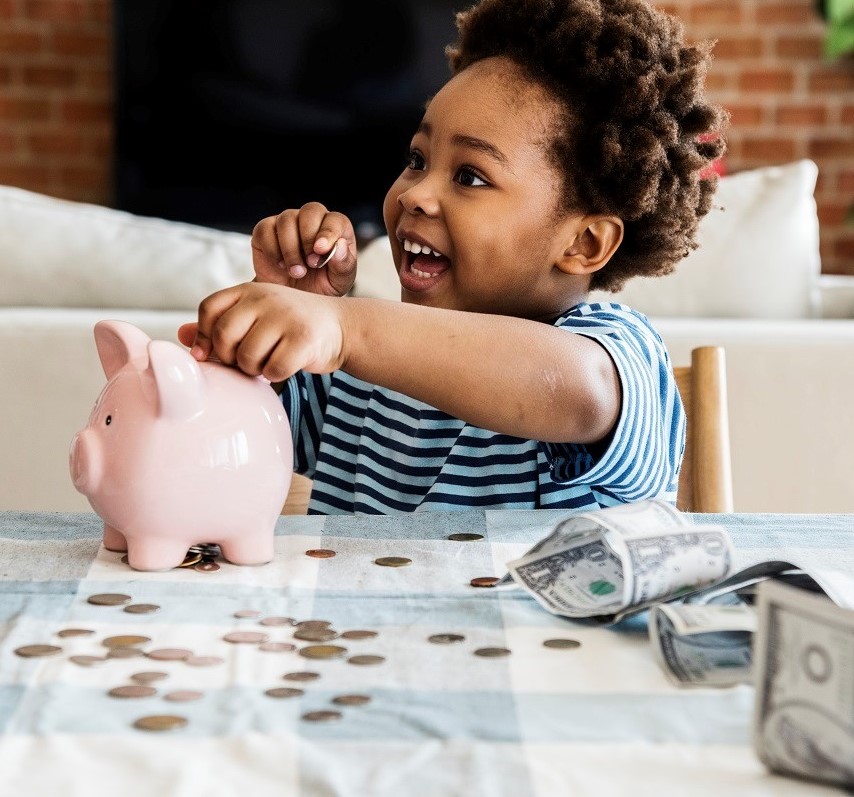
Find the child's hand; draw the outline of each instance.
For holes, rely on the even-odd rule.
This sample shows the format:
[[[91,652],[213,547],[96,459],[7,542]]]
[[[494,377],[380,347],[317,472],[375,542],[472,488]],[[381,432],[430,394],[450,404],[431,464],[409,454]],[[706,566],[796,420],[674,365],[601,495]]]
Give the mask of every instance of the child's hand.
[[[199,308],[198,323],[183,324],[177,334],[183,345],[192,346],[191,353],[199,361],[214,357],[253,376],[262,375],[272,382],[283,381],[300,369],[316,373],[328,373],[340,367],[343,361],[344,336],[338,302],[333,298],[305,295],[284,287],[260,283],[245,283],[213,294],[202,301]]]
[[[344,214],[329,211],[321,203],[311,202],[298,209],[288,209],[278,215],[263,219],[254,228],[251,242],[256,282],[279,284],[309,292],[329,296],[343,296],[352,288],[356,273],[356,241],[352,223]],[[334,247],[336,252],[325,266],[319,267]]]

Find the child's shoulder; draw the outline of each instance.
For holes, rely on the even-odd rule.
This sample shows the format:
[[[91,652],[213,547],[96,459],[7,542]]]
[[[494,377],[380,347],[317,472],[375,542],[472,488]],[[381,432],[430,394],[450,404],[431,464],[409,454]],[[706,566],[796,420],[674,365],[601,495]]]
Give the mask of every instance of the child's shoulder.
[[[553,325],[592,336],[627,337],[644,341],[647,346],[663,347],[663,342],[660,335],[648,317],[643,313],[624,304],[613,302],[582,302],[569,308],[554,320]]]

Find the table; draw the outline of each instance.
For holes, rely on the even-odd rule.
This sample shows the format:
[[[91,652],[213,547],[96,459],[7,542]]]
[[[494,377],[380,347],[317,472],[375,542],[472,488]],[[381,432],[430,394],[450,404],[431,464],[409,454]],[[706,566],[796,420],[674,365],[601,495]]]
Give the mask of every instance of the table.
[[[94,514],[0,514],[0,795],[102,795],[348,795],[555,797],[559,795],[813,795],[839,791],[768,774],[753,753],[750,740],[753,688],[679,690],[668,683],[650,653],[643,615],[609,629],[552,617],[522,590],[474,589],[471,577],[505,574],[505,565],[546,534],[565,512],[540,510],[443,513],[390,517],[281,517],[277,525],[275,561],[262,567],[223,566],[216,574],[182,570],[137,574],[100,545],[101,523]],[[752,515],[702,515],[727,527],[737,548],[737,567],[770,558],[827,563],[854,571],[854,516]],[[222,636],[235,629],[265,630],[273,639],[290,640],[292,628],[259,626],[258,619],[273,615],[330,620],[337,630],[374,629],[377,638],[342,642],[351,653],[380,654],[385,663],[355,667],[343,659],[311,662],[294,652],[262,653],[255,646],[228,644]],[[127,632],[151,637],[153,647],[184,647],[226,659],[221,666],[198,668],[176,660],[114,659],[95,669],[72,664],[68,655],[104,652],[102,638]],[[169,704],[160,697],[120,700],[105,694],[142,669],[169,672],[168,689],[199,688],[205,697],[193,703]],[[158,614],[136,615],[86,602],[91,594],[113,592],[162,607]],[[343,693],[365,693],[373,699],[368,705],[343,708],[338,722],[314,723],[301,719],[304,712],[334,708],[329,699]],[[134,729],[134,719],[149,714],[180,714],[190,721],[184,729],[155,735]],[[26,660],[13,653],[17,647],[37,643],[59,644],[62,654]],[[276,700],[264,694],[268,687],[303,687],[303,697]],[[322,674],[315,683],[287,683],[283,673],[309,669]],[[564,635],[582,642],[575,650],[548,649],[542,641]],[[378,567],[373,560],[388,555],[412,558],[408,568]],[[426,637],[444,631],[465,635],[463,642],[432,645]],[[472,652],[487,645],[510,648],[507,658],[481,658]],[[72,626],[96,631],[93,636],[59,639],[55,631]],[[462,531],[483,534],[482,542],[454,542],[446,536]],[[311,559],[304,551],[321,547],[336,550],[335,558]],[[260,611],[260,618],[236,620],[232,613],[246,607]]]

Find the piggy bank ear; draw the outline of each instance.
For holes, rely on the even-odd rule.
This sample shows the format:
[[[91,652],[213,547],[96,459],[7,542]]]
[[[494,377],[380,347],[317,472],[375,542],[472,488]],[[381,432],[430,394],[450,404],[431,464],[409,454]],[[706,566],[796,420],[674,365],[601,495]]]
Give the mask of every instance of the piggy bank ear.
[[[205,381],[197,361],[184,349],[168,341],[150,341],[148,348],[148,356],[156,388],[159,407],[158,414],[163,417],[178,420],[191,418],[203,410],[205,402]]]
[[[140,360],[139,367],[143,370],[147,365],[147,347],[151,340],[142,330],[126,322],[106,320],[97,323],[94,328],[95,341],[100,360],[108,380],[127,363],[133,360]]]

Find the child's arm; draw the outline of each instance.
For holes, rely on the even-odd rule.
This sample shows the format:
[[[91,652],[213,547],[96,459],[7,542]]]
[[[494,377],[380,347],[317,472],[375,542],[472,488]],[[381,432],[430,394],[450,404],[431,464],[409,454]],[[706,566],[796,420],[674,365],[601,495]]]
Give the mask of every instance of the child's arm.
[[[195,336],[194,356],[203,359],[212,352],[222,361],[276,382],[301,369],[318,374],[341,369],[360,379],[404,393],[471,424],[505,434],[548,442],[590,443],[604,438],[616,423],[621,406],[620,386],[615,366],[603,347],[591,340],[539,322],[502,316],[439,309],[373,299],[344,299],[316,296],[276,286],[249,283],[215,293],[201,303],[198,324],[182,327],[181,341],[189,345]]]
[[[321,203],[311,202],[298,209],[288,209],[277,215],[262,219],[254,228],[251,240],[253,263],[257,282],[276,284],[326,296],[344,296],[352,288],[356,273],[356,241],[354,229],[348,217],[340,213],[328,211]],[[335,252],[325,265],[320,266],[335,246]]]

